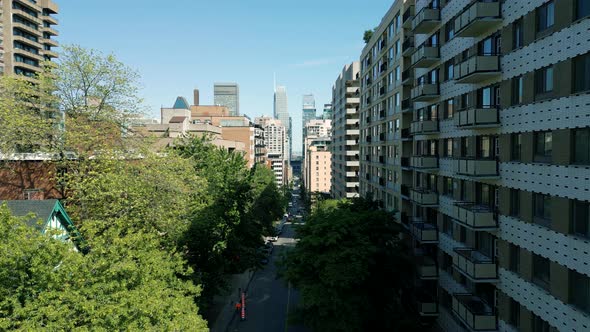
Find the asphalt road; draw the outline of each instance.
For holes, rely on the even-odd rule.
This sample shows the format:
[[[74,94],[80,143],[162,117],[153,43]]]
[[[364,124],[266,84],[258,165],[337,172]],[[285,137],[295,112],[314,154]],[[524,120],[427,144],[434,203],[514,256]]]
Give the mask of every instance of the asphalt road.
[[[287,320],[288,314],[294,310],[300,299],[299,293],[283,280],[276,277],[276,268],[275,261],[280,255],[282,251],[286,250],[295,245],[294,230],[291,223],[286,223],[282,233],[277,242],[275,242],[274,249],[268,264],[261,270],[256,271],[248,290],[246,301],[246,321],[241,321],[238,319],[234,319],[228,331],[253,332],[310,332],[301,326],[289,326]]]

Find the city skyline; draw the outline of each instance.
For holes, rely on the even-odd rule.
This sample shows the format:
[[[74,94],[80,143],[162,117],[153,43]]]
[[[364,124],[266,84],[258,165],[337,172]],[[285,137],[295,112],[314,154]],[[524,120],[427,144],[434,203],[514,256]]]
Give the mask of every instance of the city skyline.
[[[184,1],[169,4],[162,2],[151,2],[139,8],[136,3],[107,0],[96,2],[84,2],[69,0],[59,0],[59,44],[75,44],[113,54],[141,74],[143,89],[140,94],[145,100],[148,116],[157,118],[161,107],[177,96],[193,96],[193,89],[199,89],[201,105],[214,105],[213,84],[217,82],[236,82],[240,87],[240,113],[253,117],[272,114],[273,73],[276,73],[277,84],[286,86],[289,91],[289,107],[293,123],[293,147],[296,152],[301,148],[301,95],[313,92],[319,106],[330,102],[333,80],[347,63],[357,60],[363,47],[362,32],[375,26],[390,5],[389,1],[376,1],[370,6],[352,6],[352,1],[324,1],[319,3],[306,0],[295,3],[281,3],[265,0],[257,0],[246,3],[236,3],[228,8],[227,4]],[[300,24],[302,15],[311,20],[322,21],[325,28]],[[219,24],[219,13],[223,13],[225,24]],[[342,21],[340,17],[355,17],[354,21]],[[154,30],[152,22],[160,22],[158,29]],[[104,25],[104,17],[109,17],[109,25]],[[219,38],[230,34],[233,38]],[[138,14],[129,17],[129,11]],[[177,51],[181,44],[182,52]]]

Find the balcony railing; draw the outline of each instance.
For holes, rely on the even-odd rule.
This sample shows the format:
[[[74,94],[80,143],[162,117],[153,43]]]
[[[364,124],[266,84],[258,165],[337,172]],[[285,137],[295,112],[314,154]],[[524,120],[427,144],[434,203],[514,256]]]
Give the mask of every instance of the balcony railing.
[[[414,80],[414,71],[411,69],[407,69],[402,72],[401,77],[402,85],[412,85]]]
[[[497,317],[493,308],[480,298],[472,294],[466,294],[456,293],[453,294],[452,309],[456,316],[473,331],[497,331]]]
[[[412,24],[412,29],[415,34],[423,34],[428,32],[434,29],[440,22],[440,9],[436,8],[431,8],[425,7],[416,14],[413,19]]]
[[[439,132],[439,124],[438,120],[425,120],[421,121],[415,121],[411,123],[411,133],[415,135],[416,134],[434,134]]]
[[[436,264],[434,260],[427,256],[423,256],[418,258],[418,275],[420,279],[425,280],[434,280],[438,278],[438,270]]]
[[[408,56],[414,52],[415,50],[414,37],[412,36],[405,38],[404,42],[402,44],[402,55],[404,56]]]
[[[416,302],[418,313],[422,316],[438,316],[438,303],[435,297],[429,294],[426,293],[418,295]]]
[[[436,226],[432,224],[421,222],[411,222],[411,232],[416,240],[422,243],[438,243],[438,234]]]
[[[472,203],[467,203],[461,202],[456,204],[455,218],[466,227],[475,230],[494,230],[498,228],[497,213],[489,206]]]
[[[498,277],[497,270],[497,265],[494,260],[474,249],[470,248],[454,248],[455,254],[453,258],[453,264],[456,269],[473,281],[478,282],[491,282],[496,281]]]
[[[500,114],[498,106],[493,105],[491,106],[485,106],[460,110],[454,115],[453,120],[456,127],[463,128],[472,128],[497,127],[500,122]]]
[[[501,74],[500,67],[500,56],[493,54],[488,55],[475,55],[470,57],[464,61],[454,66],[454,78],[457,83],[473,83],[499,76]]]
[[[411,111],[413,108],[413,104],[410,98],[408,98],[401,101],[401,106],[402,112],[404,112]]]
[[[440,168],[439,167],[439,165],[438,160],[439,162],[438,156],[424,155],[422,156],[412,156],[411,159],[411,167],[418,169],[428,169],[432,170]]]
[[[435,99],[439,97],[439,88],[438,84],[434,83],[426,83],[415,86],[411,91],[411,95],[412,101],[418,102],[423,101],[429,101]]]
[[[426,68],[430,67],[436,63],[440,61],[439,49],[438,45],[431,45],[421,44],[411,56],[411,63],[413,67],[418,68]]]
[[[487,0],[476,0],[470,5],[460,14],[456,18],[454,22],[454,29],[456,37],[476,37],[489,30],[495,27],[502,21],[500,3],[498,0],[493,1]]]
[[[414,16],[415,11],[415,7],[416,6],[412,5],[407,8],[402,17],[402,26],[405,28],[411,28],[412,22],[412,20]]]
[[[453,160],[453,169],[455,173],[459,175],[463,175],[473,177],[497,177],[499,173],[498,172],[498,161],[494,158],[463,158],[465,157]]]
[[[416,204],[424,206],[438,206],[438,194],[431,190],[424,188],[415,188],[411,190],[411,200],[415,202]]]

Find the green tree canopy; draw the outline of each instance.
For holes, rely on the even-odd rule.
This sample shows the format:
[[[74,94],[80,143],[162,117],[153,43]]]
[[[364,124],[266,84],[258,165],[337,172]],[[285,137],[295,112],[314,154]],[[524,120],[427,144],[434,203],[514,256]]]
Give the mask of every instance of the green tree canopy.
[[[350,201],[339,201],[329,200],[320,202],[317,209],[297,231],[300,240],[295,248],[288,252],[280,263],[280,273],[302,293],[303,305],[299,310],[298,315],[306,325],[316,331],[410,331],[409,326],[400,327],[412,316],[406,313],[401,302],[400,292],[412,278],[413,264],[400,238],[401,227],[395,222],[392,214],[378,209],[375,203],[361,199]]]

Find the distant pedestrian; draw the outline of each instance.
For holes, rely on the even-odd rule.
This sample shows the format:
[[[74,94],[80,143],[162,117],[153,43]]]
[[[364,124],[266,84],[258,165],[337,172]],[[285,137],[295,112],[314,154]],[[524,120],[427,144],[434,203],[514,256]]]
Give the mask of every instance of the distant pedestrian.
[[[238,314],[239,315],[241,311],[242,305],[240,302],[237,302],[235,306],[236,310]]]

